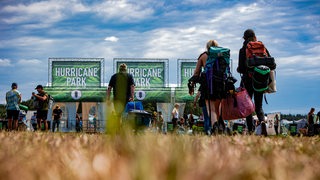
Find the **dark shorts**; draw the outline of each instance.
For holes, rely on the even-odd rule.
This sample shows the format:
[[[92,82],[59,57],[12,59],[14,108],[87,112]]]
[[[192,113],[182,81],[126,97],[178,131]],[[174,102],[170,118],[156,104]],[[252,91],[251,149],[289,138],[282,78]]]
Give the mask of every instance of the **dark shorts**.
[[[20,111],[18,110],[7,110],[7,119],[9,119],[18,120],[19,114]]]
[[[38,119],[47,120],[47,118],[48,110],[37,110],[37,114],[36,118]]]

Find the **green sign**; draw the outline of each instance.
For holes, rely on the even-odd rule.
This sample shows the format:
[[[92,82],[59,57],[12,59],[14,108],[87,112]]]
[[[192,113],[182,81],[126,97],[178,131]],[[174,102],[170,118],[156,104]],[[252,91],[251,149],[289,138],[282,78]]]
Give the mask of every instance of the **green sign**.
[[[48,80],[52,87],[58,87],[83,89],[85,88],[100,87],[103,82],[103,60],[105,59],[89,58],[49,58],[49,65],[50,69],[49,76],[52,78]]]
[[[54,99],[54,101],[59,102],[104,102],[106,97],[106,88],[93,88],[74,90],[70,89],[58,88],[49,87],[45,87],[45,91],[51,95]],[[153,88],[151,89],[136,89],[135,98],[136,101],[157,102],[170,102],[171,94],[171,89],[169,88]],[[143,99],[139,99],[139,92],[143,93],[144,97]],[[113,96],[110,97],[113,98]]]
[[[176,103],[177,102],[193,102],[195,97],[195,95],[191,96],[189,93],[187,88],[181,87],[182,88],[177,87],[176,89],[175,87],[175,95],[174,95]],[[195,89],[195,93],[197,93],[197,89]]]
[[[176,72],[179,72],[178,77],[178,84],[180,87],[187,88],[187,85],[188,81],[192,76],[194,72],[194,70],[196,66],[197,61],[192,59],[178,59],[178,71]]]
[[[132,74],[133,77],[137,88],[146,88],[165,87],[168,83],[168,59],[119,59],[115,58],[114,61],[114,72],[118,72],[118,71],[120,64],[124,63],[127,65],[127,69],[128,73]]]
[[[50,94],[53,98],[55,102],[101,102],[105,101],[106,95],[106,88],[97,88],[77,89],[74,90],[72,89],[59,88],[49,87],[45,87],[45,91]]]

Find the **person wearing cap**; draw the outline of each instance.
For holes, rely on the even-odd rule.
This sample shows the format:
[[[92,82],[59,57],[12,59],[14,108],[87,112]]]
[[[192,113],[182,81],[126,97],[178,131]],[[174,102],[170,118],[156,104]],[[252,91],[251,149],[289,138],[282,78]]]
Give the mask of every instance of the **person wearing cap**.
[[[21,93],[17,90],[18,86],[17,83],[12,83],[11,88],[11,90],[6,93],[6,108],[8,123],[8,129],[9,131],[13,130],[17,130],[18,126],[18,122],[19,114],[20,110],[19,105],[21,101]]]
[[[54,115],[52,127],[52,132],[54,132],[56,127],[57,127],[57,131],[59,131],[59,128],[60,120],[62,116],[62,110],[61,110],[59,105],[56,105],[55,109],[53,111],[53,117]]]
[[[127,72],[127,65],[123,63],[124,64],[120,64],[118,73],[112,75],[107,89],[107,104],[111,104],[110,103],[111,90],[113,90],[113,101],[115,112],[116,117],[116,121],[114,122],[110,122],[112,127],[117,128],[120,126],[120,118],[124,110],[127,103],[134,100],[134,97],[135,83],[132,75]],[[109,130],[113,131],[112,129]]]
[[[266,125],[264,119],[265,121],[264,112],[262,107],[263,99],[263,92],[254,91],[253,86],[252,87],[253,82],[252,78],[250,75],[250,70],[247,66],[247,62],[246,53],[247,44],[251,41],[257,41],[257,39],[255,33],[252,29],[247,29],[244,33],[243,38],[244,40],[242,48],[239,50],[239,54],[237,72],[238,72],[243,75],[241,77],[241,81],[240,85],[245,87],[248,93],[251,98],[254,97],[255,111],[259,120],[258,125],[262,124],[261,125],[262,136],[263,135],[267,136]],[[247,117],[246,118],[247,127],[250,134],[254,131],[253,124],[253,118],[252,114]],[[270,57],[270,55],[267,49],[268,56],[269,55]]]
[[[37,115],[37,130],[41,130],[41,121],[45,122],[44,123],[44,125],[46,132],[48,129],[47,117],[48,111],[48,93],[44,91],[43,86],[41,85],[37,85],[35,89],[37,90],[38,94],[32,92],[32,98],[35,98],[37,102],[38,100]]]

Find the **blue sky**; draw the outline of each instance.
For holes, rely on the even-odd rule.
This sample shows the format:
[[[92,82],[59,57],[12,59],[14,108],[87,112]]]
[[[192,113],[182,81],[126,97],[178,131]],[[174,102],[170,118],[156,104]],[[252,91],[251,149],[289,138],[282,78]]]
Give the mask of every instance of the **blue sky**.
[[[278,112],[296,114],[306,114],[311,107],[315,107],[316,111],[320,111],[320,97],[319,93],[320,83],[320,2],[316,0],[312,1],[294,0],[290,1],[270,0],[244,1],[232,0],[228,1],[220,0],[203,0],[159,1],[149,0],[137,1],[115,0],[81,0],[50,0],[46,1],[28,0],[0,0],[0,103],[5,103],[5,92],[9,90],[12,82],[17,82],[24,100],[29,99],[34,88],[38,84],[46,84],[48,80],[48,57],[82,57],[105,58],[106,78],[107,82],[113,72],[113,58],[168,58],[170,70],[169,77],[169,83],[175,84],[177,80],[177,58],[194,59],[204,51],[206,42],[210,39],[216,39],[221,46],[230,48],[233,61],[234,74],[239,80],[239,74],[235,71],[238,61],[238,52],[242,45],[242,36],[245,29],[250,28],[255,29],[258,40],[262,40],[277,62],[277,83],[278,93],[267,95],[269,104],[264,104],[265,113]]]

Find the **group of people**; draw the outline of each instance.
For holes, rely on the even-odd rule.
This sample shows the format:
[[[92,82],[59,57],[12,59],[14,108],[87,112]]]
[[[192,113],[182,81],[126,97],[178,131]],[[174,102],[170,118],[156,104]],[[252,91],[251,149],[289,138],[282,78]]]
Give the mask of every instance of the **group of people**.
[[[307,133],[310,135],[314,135],[315,131],[314,127],[315,123],[319,122],[320,124],[320,110],[316,115],[315,113],[315,109],[313,106],[308,113],[307,118],[307,129],[308,129]]]
[[[111,128],[115,128],[120,127],[120,118],[125,108],[125,106],[129,101],[133,101],[134,97],[135,83],[132,75],[128,73],[126,64],[121,64],[119,67],[119,72],[113,75],[110,80],[107,90],[107,103],[110,102],[111,91],[113,90],[113,102],[116,118],[113,120]],[[252,29],[249,29],[244,32],[243,38],[244,40],[243,45],[239,52],[239,61],[237,70],[241,75],[242,79],[240,84],[245,87],[251,98],[254,97],[255,111],[259,120],[258,124],[261,125],[263,135],[267,135],[266,128],[264,121],[264,112],[262,107],[263,97],[263,92],[255,91],[252,85],[252,79],[250,76],[249,69],[246,64],[246,50],[247,44],[251,41],[257,41],[255,33]],[[221,117],[219,109],[220,109],[221,98],[219,96],[212,98],[204,98],[203,92],[204,87],[200,86],[197,97],[200,97],[199,104],[202,108],[205,122],[205,131],[209,133],[212,129],[213,126]],[[12,90],[8,92],[6,96],[7,102],[7,111],[9,125],[9,129],[16,129],[19,112],[19,105],[21,101],[21,94],[17,89],[17,83],[12,83]],[[45,92],[42,85],[39,85],[35,88],[39,93],[32,93],[32,97],[36,103],[37,111],[37,128],[41,129],[41,122],[43,121],[46,130],[48,130],[47,116],[48,112],[48,93]],[[194,71],[194,76],[201,76],[201,69],[205,67],[206,62],[208,58],[208,52],[210,47],[214,46],[218,47],[218,42],[215,40],[210,40],[206,46],[206,51],[199,56],[196,67]],[[249,133],[253,132],[254,128],[252,115],[246,116],[246,122]],[[176,106],[172,112],[172,120],[175,125],[179,115]],[[61,112],[54,112],[54,121],[58,119],[61,115]],[[192,94],[194,92],[188,92]]]
[[[244,41],[242,46],[239,51],[239,55],[238,62],[237,72],[241,74],[241,81],[240,85],[246,89],[250,97],[254,99],[255,111],[259,121],[256,125],[261,127],[262,133],[263,135],[267,136],[266,125],[264,119],[264,113],[262,105],[263,103],[263,92],[256,91],[253,87],[253,81],[252,77],[250,73],[251,69],[247,65],[247,58],[246,54],[247,44],[252,41],[258,41],[254,31],[252,29],[248,29],[244,32],[243,37]],[[214,129],[214,125],[216,125],[222,120],[220,112],[221,107],[220,106],[222,98],[217,95],[215,97],[211,97],[207,98],[205,94],[205,89],[208,87],[203,87],[200,82],[200,86],[194,103],[199,99],[199,106],[202,107],[204,118],[205,123],[204,124],[206,133],[210,134]],[[219,47],[217,40],[208,40],[206,47],[206,51],[201,54],[198,59],[196,67],[194,71],[193,77],[203,78],[201,71],[205,67],[210,47]],[[254,129],[253,118],[252,114],[246,117],[246,122],[249,134],[253,133]],[[189,90],[189,94],[193,94],[195,92]],[[269,52],[267,51],[268,56],[270,56]]]
[[[7,126],[9,131],[14,130],[18,130],[18,121],[20,110],[20,105],[22,97],[22,96],[18,89],[18,84],[14,82],[11,86],[11,90],[6,93],[6,109],[8,124]],[[44,125],[44,128],[47,132],[48,128],[48,125],[47,118],[49,106],[49,97],[48,93],[44,91],[44,89],[42,85],[37,85],[35,89],[39,93],[32,92],[31,100],[32,99],[33,100],[36,111],[34,114],[36,121],[34,129],[40,130],[41,128],[41,124],[43,121]],[[55,109],[53,111],[54,120],[53,121],[53,132],[55,128],[55,126],[59,127],[60,120],[62,113],[62,112],[59,106],[57,105]]]

